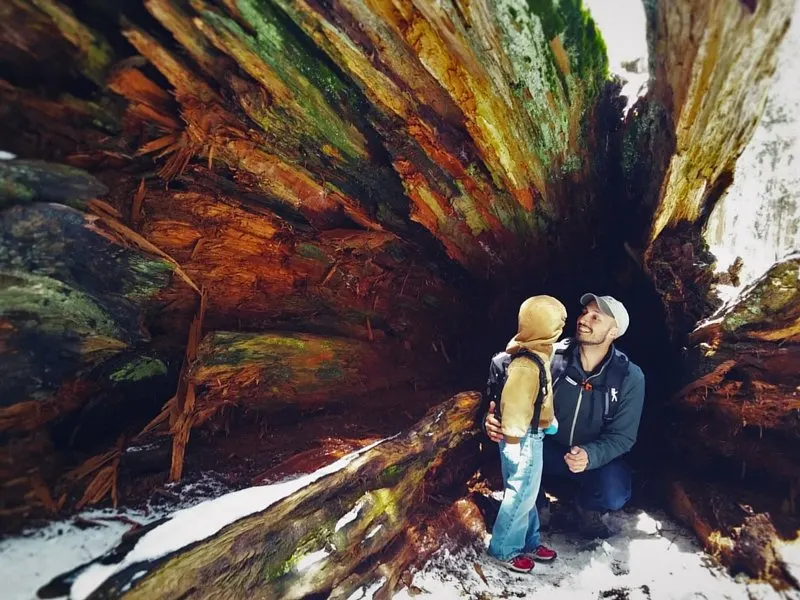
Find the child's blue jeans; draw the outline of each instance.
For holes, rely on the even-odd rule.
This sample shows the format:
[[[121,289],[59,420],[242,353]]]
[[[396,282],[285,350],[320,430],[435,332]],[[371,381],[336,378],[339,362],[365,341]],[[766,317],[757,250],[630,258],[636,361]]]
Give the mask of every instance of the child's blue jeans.
[[[504,441],[499,442],[501,465],[504,484],[504,497],[492,531],[492,538],[488,550],[491,555],[501,560],[508,560],[523,552],[533,552],[539,545],[539,520],[536,503],[540,485],[543,465],[543,451],[542,447],[544,436],[542,431],[529,428],[518,444],[510,444]]]

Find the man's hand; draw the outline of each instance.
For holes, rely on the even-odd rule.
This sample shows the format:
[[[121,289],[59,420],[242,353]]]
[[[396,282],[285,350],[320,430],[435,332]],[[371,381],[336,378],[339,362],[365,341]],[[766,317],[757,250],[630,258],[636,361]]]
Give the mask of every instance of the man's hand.
[[[585,471],[588,465],[589,460],[587,452],[583,449],[574,445],[568,453],[564,455],[564,459],[570,471],[574,473],[579,473]]]
[[[496,417],[494,413],[496,405],[494,401],[491,401],[489,407],[488,412],[485,418],[484,426],[488,436],[493,442],[499,442],[503,440],[503,437],[501,425],[501,421]]]

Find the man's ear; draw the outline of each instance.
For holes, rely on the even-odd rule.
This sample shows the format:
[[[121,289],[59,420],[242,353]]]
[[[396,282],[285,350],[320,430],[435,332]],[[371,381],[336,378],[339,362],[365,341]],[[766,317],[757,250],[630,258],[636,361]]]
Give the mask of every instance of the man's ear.
[[[616,340],[619,336],[619,330],[617,326],[612,326],[609,330],[608,334],[606,335],[610,336],[611,340]]]

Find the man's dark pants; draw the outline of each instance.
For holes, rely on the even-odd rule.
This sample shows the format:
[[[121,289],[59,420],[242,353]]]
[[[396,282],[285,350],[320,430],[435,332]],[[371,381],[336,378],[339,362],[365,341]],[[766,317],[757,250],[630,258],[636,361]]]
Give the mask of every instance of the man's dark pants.
[[[570,449],[561,445],[549,438],[545,438],[543,445],[543,483],[547,486],[547,480],[556,477],[564,477],[575,481],[579,487],[577,499],[580,506],[586,510],[609,511],[619,510],[627,503],[631,495],[631,471],[627,464],[620,458],[615,459],[600,468],[587,470],[580,473],[572,473],[568,468],[564,460],[564,456]]]

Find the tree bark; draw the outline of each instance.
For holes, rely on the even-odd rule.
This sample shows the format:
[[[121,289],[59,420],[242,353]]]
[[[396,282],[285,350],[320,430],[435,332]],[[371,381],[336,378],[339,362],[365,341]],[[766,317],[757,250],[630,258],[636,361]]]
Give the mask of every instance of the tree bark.
[[[800,361],[800,278],[800,258],[794,257],[778,263],[741,295],[738,301],[697,329],[690,337],[692,344],[687,356],[687,363],[696,365],[690,377],[691,382],[677,393],[671,404],[684,415],[693,413],[696,427],[688,426],[675,433],[678,440],[687,437],[707,446],[715,447],[719,453],[757,464],[782,478],[800,478],[800,462],[790,448],[796,443],[800,430],[797,416],[800,406],[795,394]],[[706,430],[710,426],[715,427],[716,435]]]
[[[778,531],[769,513],[753,511],[753,507],[742,502],[740,492],[728,486],[710,485],[706,482],[688,481],[672,481],[668,490],[668,499],[672,512],[696,533],[708,551],[730,567],[736,573],[742,572],[753,578],[768,581],[776,588],[785,590],[797,587],[796,573],[792,573],[791,564],[783,557],[782,550],[787,536],[794,532],[790,529]]]

